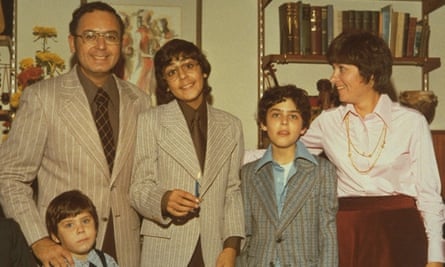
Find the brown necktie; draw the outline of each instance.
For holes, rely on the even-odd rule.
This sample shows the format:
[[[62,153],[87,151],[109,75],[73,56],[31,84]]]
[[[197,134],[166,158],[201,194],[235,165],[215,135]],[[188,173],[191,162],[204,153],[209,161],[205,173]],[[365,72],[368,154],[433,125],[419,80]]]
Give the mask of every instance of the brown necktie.
[[[99,135],[101,139],[104,151],[109,167],[111,173],[113,166],[115,154],[115,146],[113,138],[113,133],[108,113],[108,107],[109,97],[107,93],[101,88],[99,88],[95,97],[94,101],[97,107],[95,115],[95,120]]]
[[[192,121],[191,130],[191,135],[195,148],[198,159],[202,170],[204,170],[204,165],[206,149],[206,139],[202,131],[200,123],[201,123],[199,113],[197,110],[194,117]],[[204,263],[203,258],[200,238],[199,238],[191,259],[187,267],[204,267]],[[195,193],[198,198],[199,196],[199,185],[197,180],[196,183],[197,188]]]
[[[204,165],[206,149],[206,141],[204,135],[200,126],[200,119],[199,112],[196,112],[194,117],[192,121],[192,131],[191,133],[198,159],[200,163],[201,169],[202,170],[204,169]]]

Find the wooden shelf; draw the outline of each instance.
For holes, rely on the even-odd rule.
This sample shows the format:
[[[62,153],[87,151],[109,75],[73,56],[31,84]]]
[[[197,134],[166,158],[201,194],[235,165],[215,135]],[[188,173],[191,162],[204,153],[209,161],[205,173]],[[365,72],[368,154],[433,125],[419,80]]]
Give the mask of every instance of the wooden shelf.
[[[10,36],[4,35],[0,35],[0,46],[6,46],[11,47],[12,43]]]
[[[441,7],[445,5],[445,0],[423,0],[423,15],[428,14]]]
[[[289,54],[271,54],[263,57],[262,62],[262,69],[264,70],[269,68],[271,64],[275,63],[278,64],[287,64],[291,63],[304,64],[328,64],[326,57],[321,55],[313,55],[305,56]],[[418,66],[423,67],[425,72],[429,72],[438,68],[441,66],[440,58],[434,58],[412,57],[407,57],[403,58],[393,58],[393,65],[412,66]]]
[[[260,0],[262,1],[262,5],[264,8],[268,6],[267,5],[271,2],[273,1],[271,0]]]
[[[0,35],[0,46],[7,47],[8,47],[10,55],[12,52],[12,41],[10,37],[11,36],[4,35]]]

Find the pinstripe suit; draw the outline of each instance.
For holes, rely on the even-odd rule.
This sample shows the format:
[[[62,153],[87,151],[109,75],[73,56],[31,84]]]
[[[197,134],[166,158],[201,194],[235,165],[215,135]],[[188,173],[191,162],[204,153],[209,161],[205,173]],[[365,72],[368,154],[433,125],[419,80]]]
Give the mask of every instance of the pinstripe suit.
[[[186,121],[177,102],[173,101],[168,104],[162,105],[140,115],[138,122],[138,132],[134,173],[130,191],[133,206],[144,216],[141,233],[144,237],[144,242],[142,250],[142,267],[172,266],[176,267],[187,266],[196,245],[199,235],[201,235],[203,258],[206,266],[215,266],[216,260],[223,247],[223,241],[230,236],[244,236],[244,217],[242,209],[242,201],[240,189],[239,169],[244,150],[241,124],[238,119],[227,113],[208,106],[208,130],[207,149],[205,167],[201,181],[201,196],[203,200],[200,209],[200,216],[183,223],[175,223],[168,218],[164,218],[161,213],[161,199],[165,192],[177,188],[194,193],[195,179],[200,171],[200,167]]]
[[[270,266],[279,255],[281,267],[290,266],[295,267],[299,266],[303,267],[316,266],[331,267],[338,266],[336,223],[335,219],[338,206],[336,195],[336,180],[334,166],[323,158],[314,156],[318,162],[318,166],[309,160],[298,157],[295,161],[297,172],[289,178],[287,190],[280,218],[278,212],[273,175],[273,167],[270,161],[258,169],[258,160],[244,165],[241,171],[242,186],[246,225],[246,241],[241,258],[244,266]]]
[[[90,107],[83,89],[80,84],[75,67],[70,72],[52,79],[42,81],[26,89],[21,99],[21,105],[13,124],[9,139],[0,147],[0,199],[6,215],[15,218],[22,228],[27,240],[30,244],[48,235],[44,221],[47,205],[54,197],[64,191],[72,189],[80,189],[90,197],[97,207],[99,223],[97,246],[102,247],[108,217],[111,206],[114,218],[116,245],[118,260],[121,266],[138,266],[139,252],[139,219],[137,214],[130,206],[128,194],[135,145],[136,127],[136,119],[139,112],[150,107],[149,98],[134,86],[116,78],[120,101],[120,113],[119,136],[114,167],[111,177]],[[29,184],[37,176],[39,190],[36,207]]]

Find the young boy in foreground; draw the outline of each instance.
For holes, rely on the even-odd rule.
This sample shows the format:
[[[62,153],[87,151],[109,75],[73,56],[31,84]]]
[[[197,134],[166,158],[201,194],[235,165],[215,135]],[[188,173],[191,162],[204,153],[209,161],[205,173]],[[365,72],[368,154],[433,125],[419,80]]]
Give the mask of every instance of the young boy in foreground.
[[[89,266],[104,267],[118,267],[118,265],[112,257],[105,253],[94,248],[96,240],[98,225],[98,216],[95,206],[89,198],[81,192],[77,190],[73,190],[62,193],[52,200],[49,205],[46,214],[46,225],[51,239],[72,253],[75,265],[75,267]],[[67,263],[51,263],[56,266],[68,266]]]

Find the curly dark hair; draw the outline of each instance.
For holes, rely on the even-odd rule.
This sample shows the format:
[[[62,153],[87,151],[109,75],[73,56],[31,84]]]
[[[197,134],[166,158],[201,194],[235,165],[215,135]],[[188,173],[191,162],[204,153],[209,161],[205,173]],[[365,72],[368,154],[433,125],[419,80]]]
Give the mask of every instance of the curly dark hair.
[[[258,124],[262,124],[267,125],[266,122],[267,112],[271,107],[288,99],[292,100],[295,104],[297,109],[301,115],[303,122],[303,128],[308,128],[310,124],[311,120],[311,107],[309,97],[307,92],[303,89],[299,88],[294,85],[285,85],[283,86],[278,86],[270,88],[265,91],[258,104],[258,109],[257,120]]]
[[[360,74],[368,83],[372,77],[374,80],[374,89],[381,94],[388,94],[393,101],[397,101],[397,95],[391,81],[393,58],[390,49],[383,39],[367,31],[346,31],[337,36],[330,45],[327,52],[327,59],[330,65],[335,63],[340,64],[349,64],[357,66]]]
[[[174,95],[169,91],[167,82],[164,77],[165,68],[170,65],[173,60],[186,59],[192,59],[197,61],[201,68],[203,73],[207,76],[204,80],[204,85],[203,92],[206,99],[210,95],[211,88],[208,83],[208,78],[211,71],[211,66],[206,57],[196,45],[188,41],[180,39],[172,39],[163,45],[156,53],[154,57],[154,62],[156,82],[156,90],[157,104],[165,104],[175,99]]]

